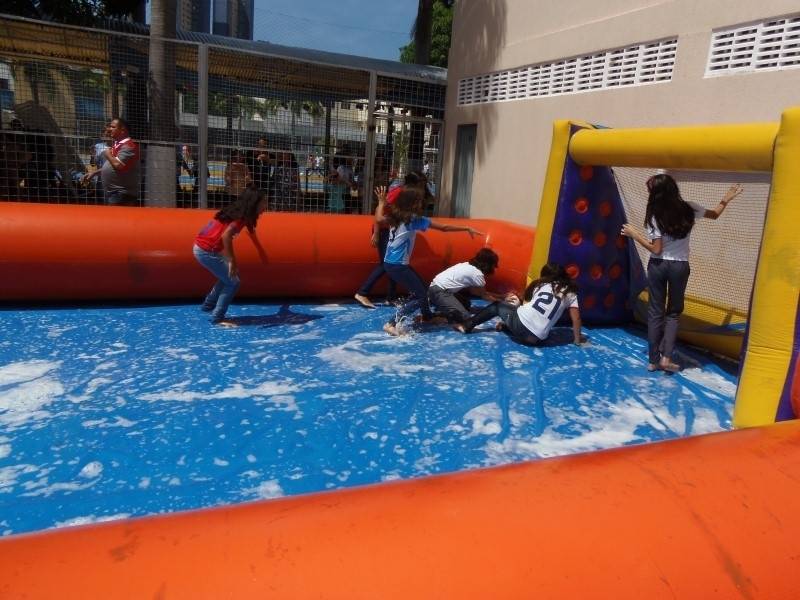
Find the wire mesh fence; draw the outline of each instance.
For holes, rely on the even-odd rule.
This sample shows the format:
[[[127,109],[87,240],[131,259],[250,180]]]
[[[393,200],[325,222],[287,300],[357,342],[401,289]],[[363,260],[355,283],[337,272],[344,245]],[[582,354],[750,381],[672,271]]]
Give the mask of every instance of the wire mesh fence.
[[[399,179],[410,170],[425,171],[435,190],[439,181],[439,146],[444,120],[445,78],[430,82],[349,65],[317,62],[258,51],[257,44],[214,37],[209,44],[185,39],[161,40],[138,34],[76,28],[0,15],[0,200],[89,204],[116,203],[121,196],[128,205],[220,208],[249,184],[268,191],[271,210],[361,213],[372,210],[372,187]],[[113,117],[123,120],[108,129]]]

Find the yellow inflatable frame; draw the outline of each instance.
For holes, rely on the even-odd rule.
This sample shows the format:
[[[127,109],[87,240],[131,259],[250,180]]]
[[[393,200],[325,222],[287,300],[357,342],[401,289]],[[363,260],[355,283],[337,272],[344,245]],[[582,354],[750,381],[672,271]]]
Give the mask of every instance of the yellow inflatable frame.
[[[556,121],[537,225],[537,238],[528,273],[531,279],[547,261],[567,154],[579,165],[735,171],[772,172],[772,181],[749,315],[735,314],[688,297],[679,335],[683,340],[741,360],[741,370],[734,411],[734,427],[746,427],[774,423],[781,398],[790,382],[793,351],[796,344],[798,301],[800,297],[800,245],[797,241],[797,225],[800,221],[800,107],[792,107],[783,113],[780,123],[759,123],[635,129],[596,129],[586,123],[564,120]],[[692,322],[703,324],[703,329],[747,321],[747,330],[745,337],[693,331]],[[572,125],[584,127],[572,135]]]

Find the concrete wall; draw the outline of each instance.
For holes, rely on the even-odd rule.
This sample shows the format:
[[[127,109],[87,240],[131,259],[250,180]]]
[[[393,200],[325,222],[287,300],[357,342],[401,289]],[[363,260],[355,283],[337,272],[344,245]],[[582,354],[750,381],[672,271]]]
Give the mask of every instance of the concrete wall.
[[[477,123],[478,137],[472,192],[471,217],[496,217],[530,225],[536,223],[553,122],[556,118],[582,120],[614,127],[636,127],[712,123],[777,121],[783,108],[800,104],[800,68],[704,78],[712,30],[800,12],[797,0],[764,0],[757,2],[734,0],[539,0],[463,0],[456,3],[448,77],[448,90],[440,214],[450,215],[456,132],[459,124]],[[461,107],[456,106],[459,79],[527,65],[556,60],[676,36],[679,42],[672,80],[665,83]]]

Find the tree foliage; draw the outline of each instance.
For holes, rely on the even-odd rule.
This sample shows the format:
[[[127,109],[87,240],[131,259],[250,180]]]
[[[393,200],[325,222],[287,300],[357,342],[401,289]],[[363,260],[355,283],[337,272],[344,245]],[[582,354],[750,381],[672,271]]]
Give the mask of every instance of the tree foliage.
[[[451,37],[453,4],[452,0],[435,0],[433,7],[432,36],[431,45],[431,56],[430,65],[447,68]],[[400,48],[400,62],[412,64],[415,62],[415,45],[413,39],[410,43]]]
[[[3,7],[3,12],[28,18],[49,20],[72,25],[90,26],[96,24],[99,19],[106,17],[129,18],[135,19],[140,5],[139,0],[11,0]]]

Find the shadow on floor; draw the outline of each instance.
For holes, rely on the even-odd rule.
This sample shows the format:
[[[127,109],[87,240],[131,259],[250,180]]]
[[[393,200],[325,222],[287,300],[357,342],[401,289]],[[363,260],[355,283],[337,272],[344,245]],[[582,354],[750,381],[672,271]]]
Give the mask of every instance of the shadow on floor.
[[[238,326],[249,326],[274,327],[284,325],[296,325],[323,318],[323,316],[292,311],[289,304],[283,304],[277,313],[270,315],[261,315],[228,317],[226,320]]]

